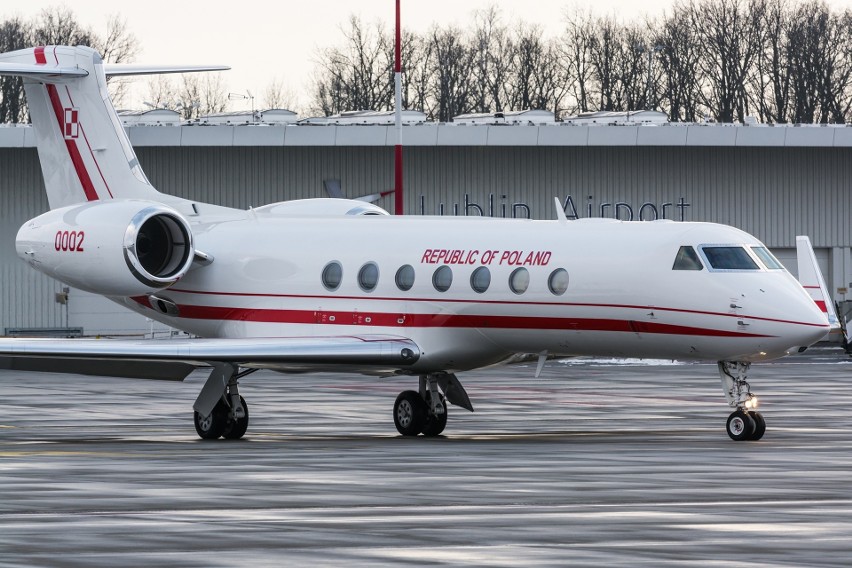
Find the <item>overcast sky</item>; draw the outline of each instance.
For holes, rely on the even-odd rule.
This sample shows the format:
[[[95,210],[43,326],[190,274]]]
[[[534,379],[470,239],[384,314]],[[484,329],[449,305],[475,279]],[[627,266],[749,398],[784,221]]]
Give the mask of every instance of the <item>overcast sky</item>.
[[[117,12],[127,18],[128,26],[138,39],[141,47],[138,63],[204,64],[209,63],[224,64],[233,67],[225,76],[230,91],[243,92],[250,90],[258,97],[273,79],[278,78],[298,96],[303,107],[308,101],[307,93],[317,48],[340,44],[340,30],[353,12],[369,23],[381,21],[392,29],[395,7],[395,0],[324,0],[229,3],[147,1],[130,3],[111,0],[74,0],[70,5],[80,22],[101,33],[105,30],[107,15]],[[422,32],[435,23],[441,25],[454,24],[467,27],[475,10],[494,5],[499,8],[506,23],[519,19],[541,25],[550,36],[560,33],[567,10],[573,6],[590,7],[598,14],[613,14],[627,20],[658,15],[672,5],[672,0],[601,0],[573,2],[569,0],[402,0],[402,28]],[[18,0],[14,9],[5,1],[0,11],[3,19],[17,15],[29,20],[46,7],[61,4],[54,1]],[[830,4],[837,7],[852,7],[852,0],[831,0]],[[242,101],[233,101],[232,108],[237,109]]]

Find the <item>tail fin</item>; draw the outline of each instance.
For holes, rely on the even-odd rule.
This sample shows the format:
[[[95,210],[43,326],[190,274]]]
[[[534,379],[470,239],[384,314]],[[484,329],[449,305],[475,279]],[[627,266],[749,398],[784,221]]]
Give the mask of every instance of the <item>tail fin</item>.
[[[103,61],[97,52],[87,47],[48,46],[32,48],[0,54],[0,75],[22,76],[30,114],[35,129],[38,151],[50,207],[54,209],[81,202],[119,198],[138,198],[159,201],[162,195],[154,189],[145,175],[109,98]],[[111,74],[133,74],[223,69],[219,67],[193,68],[129,66],[125,68],[108,66]]]
[[[833,331],[840,329],[840,323],[834,306],[816,259],[809,237],[805,236],[796,236],[797,253],[798,275],[799,281],[825,315]]]

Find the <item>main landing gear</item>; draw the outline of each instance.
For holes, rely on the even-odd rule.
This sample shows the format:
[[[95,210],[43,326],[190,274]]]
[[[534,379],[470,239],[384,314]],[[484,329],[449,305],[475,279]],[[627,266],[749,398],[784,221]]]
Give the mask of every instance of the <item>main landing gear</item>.
[[[473,408],[466,392],[454,374],[448,373],[434,373],[420,377],[419,391],[408,390],[400,393],[395,402],[393,410],[394,423],[399,433],[405,436],[416,436],[421,433],[427,437],[434,437],[440,435],[446,427],[448,402],[466,409],[472,412]]]
[[[756,396],[750,392],[750,386],[746,380],[750,362],[739,362],[719,361],[718,366],[724,392],[729,405],[737,409],[729,415],[727,422],[727,432],[730,438],[736,441],[750,440],[754,441],[762,439],[766,429],[766,424],[762,415],[756,411],[758,401]]]
[[[203,439],[217,439],[221,437],[228,439],[239,439],[243,437],[248,427],[249,421],[249,411],[245,400],[239,393],[238,380],[257,369],[249,369],[239,373],[236,365],[228,363],[214,363],[211,374],[194,404],[194,422],[197,433]]]

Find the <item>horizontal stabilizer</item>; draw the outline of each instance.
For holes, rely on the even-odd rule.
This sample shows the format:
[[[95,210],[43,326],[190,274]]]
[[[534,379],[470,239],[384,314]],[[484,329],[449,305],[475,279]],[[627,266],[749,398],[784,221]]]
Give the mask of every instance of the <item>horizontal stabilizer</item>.
[[[798,275],[800,283],[825,315],[833,331],[840,328],[839,320],[835,310],[834,305],[817,262],[809,237],[805,236],[796,236],[797,253]]]
[[[217,65],[194,65],[190,66],[172,65],[153,65],[131,64],[110,64],[106,63],[102,65],[106,76],[124,76],[145,75],[164,74],[185,73],[200,72],[225,71],[231,68],[227,66]]]
[[[89,74],[86,70],[75,67],[60,67],[30,64],[23,64],[7,62],[2,62],[0,65],[0,75],[24,77],[41,81],[49,81],[50,79],[79,78],[88,76]]]

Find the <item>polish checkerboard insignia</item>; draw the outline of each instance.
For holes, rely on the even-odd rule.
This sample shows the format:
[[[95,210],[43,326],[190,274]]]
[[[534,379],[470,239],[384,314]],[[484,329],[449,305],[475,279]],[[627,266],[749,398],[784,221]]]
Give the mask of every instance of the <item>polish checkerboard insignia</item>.
[[[74,139],[78,138],[79,132],[79,112],[78,108],[71,107],[71,108],[64,108],[64,130],[63,134],[65,139]]]

